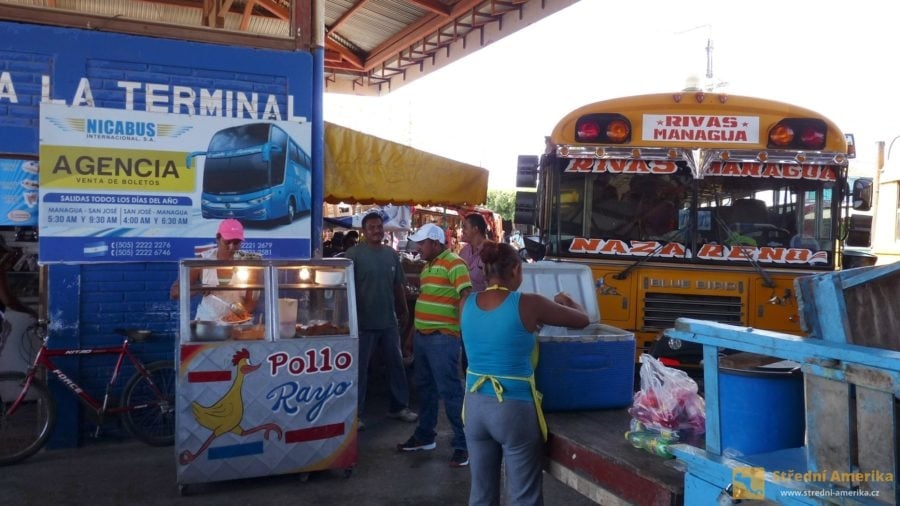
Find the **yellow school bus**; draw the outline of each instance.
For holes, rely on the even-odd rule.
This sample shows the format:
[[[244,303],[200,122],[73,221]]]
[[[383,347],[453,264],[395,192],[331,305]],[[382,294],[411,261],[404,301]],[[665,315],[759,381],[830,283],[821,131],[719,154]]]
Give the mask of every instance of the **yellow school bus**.
[[[799,276],[835,269],[841,250],[841,202],[846,201],[848,159],[854,156],[852,136],[845,136],[831,121],[816,112],[776,101],[704,92],[680,92],[613,99],[583,106],[563,117],[546,140],[546,152],[540,157],[519,157],[518,186],[537,186],[537,192],[517,192],[516,224],[532,224],[538,228],[529,250],[540,250],[545,259],[590,264],[596,284],[602,322],[635,332],[639,354],[679,317],[689,317],[797,334],[802,334],[793,281]],[[678,342],[671,354],[677,360]]]

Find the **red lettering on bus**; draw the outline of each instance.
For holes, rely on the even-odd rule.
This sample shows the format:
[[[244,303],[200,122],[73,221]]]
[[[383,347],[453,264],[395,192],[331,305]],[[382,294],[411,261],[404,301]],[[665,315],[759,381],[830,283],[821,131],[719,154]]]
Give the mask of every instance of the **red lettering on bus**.
[[[728,257],[730,259],[740,259],[745,260],[752,257],[756,250],[756,248],[751,246],[733,246],[730,251]]]
[[[570,172],[591,172],[594,164],[594,160],[590,159],[575,159],[570,165]]]
[[[724,175],[737,176],[741,174],[741,168],[739,163],[735,162],[727,162],[722,166],[720,174]]]
[[[589,239],[577,237],[573,239],[572,243],[570,244],[569,251],[573,253],[597,253],[603,242],[599,239]]]
[[[764,164],[762,174],[763,177],[781,177],[777,165],[768,164]]]
[[[653,161],[650,170],[650,172],[657,174],[672,174],[676,173],[677,169],[677,165],[673,162],[669,161]]]
[[[742,168],[741,175],[746,176],[756,177],[760,177],[761,165],[762,164],[750,162],[746,162],[742,164]]]
[[[631,246],[631,254],[651,254],[660,244],[654,241],[632,241]]]
[[[787,254],[785,257],[785,261],[792,263],[806,263],[808,260],[811,252],[806,249],[790,248],[792,249],[788,249]]]
[[[667,244],[660,250],[659,255],[665,257],[686,257],[686,248],[683,244],[675,242],[671,242]]]
[[[702,245],[698,254],[698,257],[707,259],[720,258],[724,258],[724,246],[715,244],[706,244]]]
[[[795,165],[783,165],[782,170],[782,177],[790,179],[797,179],[801,178],[802,174],[801,168]]]
[[[785,248],[764,247],[759,248],[759,255],[757,260],[761,262],[775,262],[782,263],[785,252]]]
[[[614,173],[623,173],[629,160],[622,160],[614,159],[612,160],[606,160],[607,172]]]
[[[598,253],[613,254],[628,254],[629,250],[628,246],[621,240],[609,240],[604,243],[598,252]]]

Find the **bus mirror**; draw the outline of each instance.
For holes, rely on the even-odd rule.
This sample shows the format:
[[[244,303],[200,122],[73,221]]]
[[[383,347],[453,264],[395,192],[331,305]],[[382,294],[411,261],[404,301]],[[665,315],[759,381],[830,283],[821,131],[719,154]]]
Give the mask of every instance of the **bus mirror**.
[[[528,237],[523,237],[525,246],[520,252],[520,256],[522,256],[524,260],[528,260],[539,261],[543,260],[546,255],[546,245],[538,241],[536,241]],[[524,250],[525,255],[521,255]]]
[[[860,211],[867,211],[871,209],[872,205],[873,182],[872,178],[864,177],[855,179],[853,183],[852,196],[852,209]]]
[[[848,232],[845,244],[852,247],[871,247],[871,238],[872,216],[861,214],[850,214],[849,221]]]
[[[522,225],[535,225],[535,215],[537,192],[526,192],[520,191],[516,193],[515,202],[514,223]]]
[[[267,143],[262,146],[262,160],[268,164],[271,160],[271,152],[279,153],[282,149],[280,146],[270,142]]]
[[[192,161],[195,157],[199,156],[203,156],[207,153],[205,152],[198,151],[196,152],[192,152],[188,154],[185,161],[186,166],[187,170],[192,168]]]
[[[535,188],[537,184],[537,173],[539,165],[539,157],[530,155],[519,155],[518,158],[516,180],[516,186],[519,187]]]

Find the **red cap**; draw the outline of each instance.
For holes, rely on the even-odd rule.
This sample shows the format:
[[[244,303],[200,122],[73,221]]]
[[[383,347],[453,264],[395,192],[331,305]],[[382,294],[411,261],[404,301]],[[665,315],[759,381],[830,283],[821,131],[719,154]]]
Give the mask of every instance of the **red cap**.
[[[222,221],[218,228],[218,233],[222,238],[224,240],[228,241],[237,239],[243,241],[244,239],[244,229],[242,225],[238,220],[231,218]]]

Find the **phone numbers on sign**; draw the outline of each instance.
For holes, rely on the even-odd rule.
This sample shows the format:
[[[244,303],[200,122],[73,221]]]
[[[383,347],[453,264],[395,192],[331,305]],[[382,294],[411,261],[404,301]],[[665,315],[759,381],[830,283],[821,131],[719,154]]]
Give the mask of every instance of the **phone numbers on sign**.
[[[115,241],[110,244],[110,255],[116,257],[166,257],[171,256],[171,243],[168,241]]]
[[[272,256],[272,251],[273,243],[264,241],[249,241],[244,244],[242,249],[246,251],[255,253],[259,254],[263,256]]]

